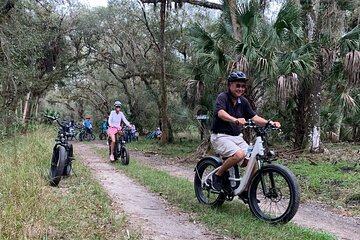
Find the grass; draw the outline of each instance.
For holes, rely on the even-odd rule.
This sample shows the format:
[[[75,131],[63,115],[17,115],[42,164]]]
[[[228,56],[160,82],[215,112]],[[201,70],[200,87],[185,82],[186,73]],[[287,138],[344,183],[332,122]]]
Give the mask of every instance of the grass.
[[[159,153],[163,156],[168,157],[185,157],[193,153],[196,148],[200,143],[200,141],[198,140],[193,140],[175,141],[174,143],[170,144],[162,145],[158,140],[152,139],[147,139],[144,137],[140,137],[138,142],[134,142],[127,144],[127,147],[131,150],[137,150],[145,152]]]
[[[77,161],[73,162],[78,177],[71,176],[60,181],[60,187],[50,187],[47,182],[47,176],[49,168],[53,141],[56,132],[44,129],[26,135],[0,142],[0,218],[0,239],[139,239],[137,233],[131,230],[127,224],[124,214],[115,214],[111,206],[111,200],[100,186],[91,176],[90,172]]]
[[[124,166],[119,163],[113,165],[121,170],[130,177],[137,180],[140,184],[145,186],[150,190],[159,194],[170,203],[191,214],[192,221],[205,223],[209,228],[222,235],[227,235],[231,237],[238,237],[242,239],[326,239],[335,239],[327,234],[305,229],[290,223],[285,225],[270,225],[253,217],[247,206],[243,205],[239,201],[227,202],[219,209],[213,209],[200,205],[195,196],[192,182],[184,179],[171,176],[167,173],[147,166],[132,158],[129,165]],[[106,159],[108,152],[103,149],[99,149],[96,151]]]
[[[317,201],[328,205],[340,212],[355,216],[360,216],[360,180],[359,176],[360,166],[355,166],[346,161],[337,162],[335,165],[329,162],[323,161],[319,161],[314,165],[310,164],[310,162],[305,159],[301,159],[301,160],[294,162],[283,161],[283,164],[288,166],[294,173],[297,177],[302,190],[302,199],[309,201]]]

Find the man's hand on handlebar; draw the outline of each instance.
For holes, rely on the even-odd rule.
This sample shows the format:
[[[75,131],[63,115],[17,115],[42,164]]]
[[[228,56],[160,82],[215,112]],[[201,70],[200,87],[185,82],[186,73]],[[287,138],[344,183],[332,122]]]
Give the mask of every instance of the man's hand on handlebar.
[[[271,126],[271,127],[280,128],[281,126],[280,122],[274,122],[270,120],[268,120],[268,124],[267,122],[266,127]]]
[[[234,123],[239,126],[241,126],[245,125],[246,121],[245,118],[238,118],[234,120]]]

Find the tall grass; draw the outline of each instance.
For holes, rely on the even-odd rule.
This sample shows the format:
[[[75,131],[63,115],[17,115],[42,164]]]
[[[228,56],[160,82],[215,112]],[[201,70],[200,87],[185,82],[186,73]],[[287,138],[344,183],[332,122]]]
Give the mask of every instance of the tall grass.
[[[75,160],[75,166],[77,177],[71,176],[62,180],[59,187],[49,187],[47,180],[51,154],[55,133],[50,130],[44,129],[32,133],[0,142],[0,239],[110,239],[137,239],[139,235],[130,229],[130,236],[127,231],[128,227],[123,214],[114,214],[111,205],[111,201],[96,181],[92,179],[90,172]]]

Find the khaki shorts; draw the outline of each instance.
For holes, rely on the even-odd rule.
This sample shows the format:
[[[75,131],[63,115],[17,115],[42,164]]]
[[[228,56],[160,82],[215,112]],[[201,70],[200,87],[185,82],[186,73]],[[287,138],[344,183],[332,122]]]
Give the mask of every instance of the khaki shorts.
[[[245,154],[246,153],[248,148],[248,144],[246,142],[243,138],[243,135],[241,134],[237,136],[233,136],[225,134],[211,134],[211,136],[210,140],[214,149],[216,153],[220,154],[223,157],[230,157],[234,155],[238,150],[243,150]]]

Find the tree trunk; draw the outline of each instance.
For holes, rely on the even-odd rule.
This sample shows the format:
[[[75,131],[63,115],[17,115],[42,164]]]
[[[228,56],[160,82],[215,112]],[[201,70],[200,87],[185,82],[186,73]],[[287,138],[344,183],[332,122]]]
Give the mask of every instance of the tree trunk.
[[[29,104],[31,93],[32,92],[28,92],[26,96],[24,107],[22,119],[22,123],[25,124],[26,124],[26,120],[28,115],[29,110],[29,106],[30,102]]]
[[[321,104],[321,95],[322,83],[323,79],[321,74],[315,74],[314,78],[312,82],[310,97],[309,99],[310,105],[308,106],[309,110],[309,116],[308,120],[307,133],[311,133],[305,135],[309,136],[310,134],[310,143],[311,141],[310,150],[312,152],[320,152],[321,150],[320,142],[321,120],[320,116]],[[319,133],[319,136],[315,135]]]
[[[292,115],[294,116],[294,123],[295,121],[294,127],[295,131],[292,136],[294,139],[294,148],[297,149],[304,149],[308,144],[308,138],[306,135],[307,130],[306,132],[307,123],[306,119],[308,119],[306,114],[307,114],[306,110],[308,105],[309,95],[309,90],[306,86],[302,85],[301,90],[297,96],[296,99],[297,104],[297,108],[293,111]]]
[[[239,31],[240,27],[237,21],[237,0],[229,0],[230,13],[232,26],[233,32],[233,36],[235,40],[240,40],[240,33]]]
[[[335,123],[334,128],[335,126],[334,133],[335,133],[333,138],[331,139],[333,143],[334,142],[339,142],[340,138],[340,134],[342,122],[343,122],[344,114],[343,110],[341,105],[339,105],[338,112],[338,116]]]
[[[37,120],[38,118],[39,104],[39,97],[37,97],[35,103],[35,111],[34,115]]]
[[[166,7],[166,0],[162,0],[161,2],[160,17],[160,42],[159,46],[160,46],[159,52],[160,58],[160,82],[161,98],[160,102],[161,104],[160,111],[162,126],[162,134],[161,141],[162,143],[166,143],[173,142],[173,136],[170,136],[170,131],[168,115],[167,102],[166,74],[164,73],[166,72],[165,67],[165,29]]]

